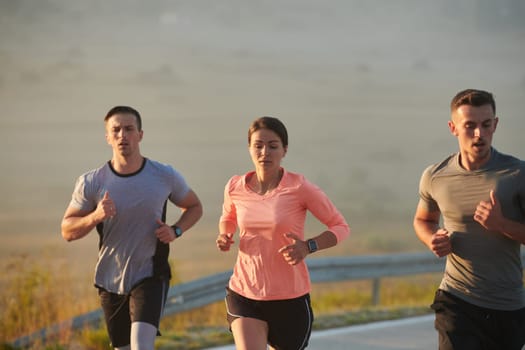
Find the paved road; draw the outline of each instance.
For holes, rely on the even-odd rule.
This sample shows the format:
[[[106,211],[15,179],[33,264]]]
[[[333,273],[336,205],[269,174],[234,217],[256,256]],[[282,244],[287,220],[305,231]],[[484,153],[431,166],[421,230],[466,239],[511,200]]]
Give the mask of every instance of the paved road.
[[[309,350],[385,350],[400,349],[407,350],[411,349],[426,350],[437,349],[437,334],[433,327],[434,314],[423,316],[391,321],[386,321],[362,325],[313,332],[310,341]],[[209,350],[235,350],[234,345],[218,347]]]

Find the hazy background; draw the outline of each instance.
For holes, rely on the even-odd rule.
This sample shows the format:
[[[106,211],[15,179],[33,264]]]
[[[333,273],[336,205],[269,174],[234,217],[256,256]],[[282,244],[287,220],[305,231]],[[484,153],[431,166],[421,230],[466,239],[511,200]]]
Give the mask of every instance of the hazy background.
[[[247,151],[247,128],[258,115],[279,116],[289,128],[290,146],[283,165],[290,171],[301,172],[327,192],[349,221],[354,234],[347,242],[320,255],[363,254],[422,250],[411,225],[421,170],[457,150],[457,141],[448,133],[449,101],[458,90],[473,87],[494,92],[500,121],[494,143],[499,150],[525,159],[523,115],[525,96],[525,1],[379,0],[208,1],[74,0],[0,0],[0,162],[1,166],[0,255],[4,260],[15,254],[24,254],[30,259],[45,256],[71,260],[70,268],[90,278],[96,257],[97,234],[69,244],[60,237],[60,222],[78,175],[106,162],[112,154],[104,139],[103,116],[113,105],[126,104],[136,107],[143,116],[144,137],[141,148],[145,156],[171,164],[180,171],[204,202],[205,216],[183,239],[172,244],[172,255],[184,280],[230,268],[235,254],[223,255],[216,252],[214,242],[224,186],[231,174],[240,174],[253,168]],[[318,234],[318,227],[312,222],[306,235]]]

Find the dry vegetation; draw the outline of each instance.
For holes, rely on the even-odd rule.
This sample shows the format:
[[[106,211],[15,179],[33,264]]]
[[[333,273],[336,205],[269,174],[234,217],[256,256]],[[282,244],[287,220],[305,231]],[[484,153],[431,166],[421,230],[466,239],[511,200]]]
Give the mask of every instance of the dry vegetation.
[[[0,310],[0,338],[4,343],[0,345],[0,349],[11,349],[10,342],[17,338],[34,332],[54,324],[66,321],[75,316],[98,308],[98,301],[94,289],[86,288],[89,282],[79,288],[73,287],[77,282],[71,274],[67,264],[60,259],[47,256],[29,259],[28,256],[13,256],[4,267],[5,274],[1,281]],[[439,279],[437,274],[412,277],[385,279],[381,280],[380,305],[373,305],[371,281],[361,281],[315,284],[312,291],[312,302],[316,315],[315,328],[320,329],[413,315],[429,312],[428,306]],[[165,317],[161,323],[162,336],[157,340],[157,349],[198,349],[214,345],[230,343],[232,339],[226,325],[223,302],[218,302],[202,308],[176,315]],[[97,327],[74,332],[66,326],[58,337],[43,343],[35,343],[32,349],[91,349],[95,350],[110,349],[107,335],[103,323]],[[173,282],[177,282],[176,276]]]

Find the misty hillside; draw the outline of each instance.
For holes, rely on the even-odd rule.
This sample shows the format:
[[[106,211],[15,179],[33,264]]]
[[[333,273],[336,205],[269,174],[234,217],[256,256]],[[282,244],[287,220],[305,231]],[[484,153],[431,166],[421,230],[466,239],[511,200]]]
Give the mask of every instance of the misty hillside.
[[[415,246],[411,224],[420,173],[428,165],[457,150],[456,140],[448,133],[449,101],[458,90],[472,87],[490,90],[495,94],[500,120],[494,143],[499,150],[525,158],[525,149],[522,135],[525,76],[524,6],[522,1],[414,1],[303,1],[130,1],[0,0],[0,122],[3,201],[0,205],[0,229],[5,238],[39,234],[54,235],[59,243],[59,223],[78,175],[110,159],[110,150],[104,141],[103,116],[115,104],[130,104],[143,114],[145,134],[141,149],[146,156],[171,164],[181,171],[204,202],[205,216],[197,228],[204,232],[202,240],[212,241],[220,211],[224,184],[231,175],[251,170],[246,137],[249,122],[262,114],[280,117],[290,129],[290,148],[283,165],[289,170],[301,172],[326,191],[349,220],[357,240],[367,236],[388,237],[394,233],[405,238],[393,249],[411,249]]]

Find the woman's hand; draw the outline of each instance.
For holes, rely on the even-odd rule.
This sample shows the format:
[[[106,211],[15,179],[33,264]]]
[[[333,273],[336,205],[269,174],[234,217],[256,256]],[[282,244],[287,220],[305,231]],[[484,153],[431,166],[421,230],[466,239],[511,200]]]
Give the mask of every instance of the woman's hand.
[[[309,253],[307,244],[296,235],[292,233],[286,233],[285,237],[292,239],[292,244],[287,245],[281,248],[277,251],[282,254],[286,262],[291,265],[295,265],[301,262]]]
[[[216,240],[216,244],[218,249],[221,251],[229,251],[230,248],[233,243],[234,245],[234,240],[232,239],[233,235],[233,233],[223,233],[219,234]]]

